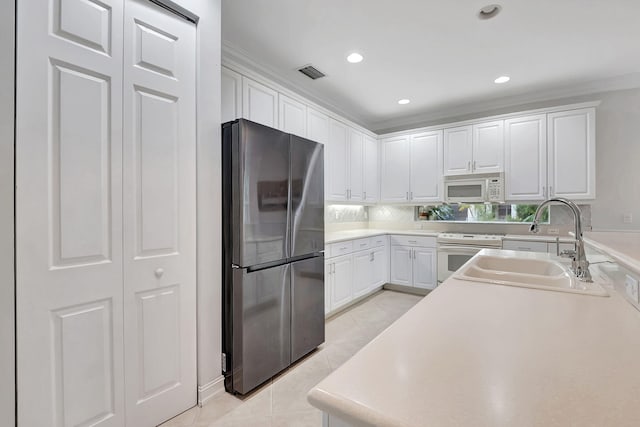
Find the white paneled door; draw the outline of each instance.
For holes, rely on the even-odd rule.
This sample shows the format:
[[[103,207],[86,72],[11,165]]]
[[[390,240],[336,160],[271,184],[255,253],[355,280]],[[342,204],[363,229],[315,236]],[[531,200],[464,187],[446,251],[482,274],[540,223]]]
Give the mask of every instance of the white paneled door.
[[[195,26],[148,2],[135,0],[54,0],[44,3],[38,0],[21,0],[17,5],[16,205],[17,354],[18,419],[21,426],[151,426],[196,404],[195,321]]]
[[[16,169],[17,369],[18,420],[21,427],[62,426],[124,426],[122,231],[122,1],[104,0],[100,2],[21,0],[17,5]]]
[[[192,406],[196,401],[196,299],[195,180],[196,176],[195,129],[195,58],[196,30],[195,25],[144,0],[134,0],[125,2],[124,35],[123,179],[124,245],[124,357],[127,423],[131,426],[155,425]]]

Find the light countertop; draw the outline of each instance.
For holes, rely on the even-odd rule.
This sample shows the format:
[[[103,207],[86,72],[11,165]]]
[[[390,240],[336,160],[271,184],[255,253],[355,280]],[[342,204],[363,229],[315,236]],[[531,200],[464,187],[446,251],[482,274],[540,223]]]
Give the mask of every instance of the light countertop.
[[[584,239],[585,243],[600,251],[604,252],[616,261],[625,267],[640,275],[640,232],[634,232],[630,231],[622,232],[610,232],[598,231],[596,232],[588,232],[584,233]]]
[[[342,366],[310,391],[308,399],[316,407],[354,425],[397,426],[582,426],[640,426],[640,408],[637,397],[640,393],[640,314],[606,283],[600,282],[610,293],[609,298],[463,281],[452,277],[432,292]],[[596,280],[603,281],[596,266],[592,271]]]
[[[538,241],[545,242],[550,242],[555,243],[556,239],[559,239],[560,243],[573,243],[574,239],[570,236],[556,236],[550,235],[530,234],[520,235],[508,234],[503,237],[503,240],[508,240],[529,241],[534,242]]]
[[[325,233],[325,244],[329,244],[334,243],[361,238],[383,235],[405,235],[428,236],[436,237],[440,233],[431,231],[418,229],[412,230],[396,230],[374,229],[356,229],[354,230],[338,231]]]

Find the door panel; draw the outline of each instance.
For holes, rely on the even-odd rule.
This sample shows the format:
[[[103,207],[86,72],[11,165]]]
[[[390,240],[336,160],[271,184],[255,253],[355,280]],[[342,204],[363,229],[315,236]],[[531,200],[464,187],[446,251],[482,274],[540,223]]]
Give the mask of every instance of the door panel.
[[[441,190],[442,164],[442,131],[437,131],[424,134],[414,135],[411,138],[410,156],[411,184],[411,191],[410,196],[413,201],[440,201],[443,199]]]
[[[233,263],[243,267],[281,260],[290,256],[288,240],[289,216],[290,136],[275,129],[245,120],[241,120],[232,127],[238,138],[233,140],[232,169],[232,193],[238,196],[233,198],[232,229]]]
[[[306,113],[307,107],[303,104],[281,94],[279,96],[279,129],[285,132],[293,134],[302,137],[307,137],[307,111]]]
[[[363,163],[364,159],[364,134],[351,129],[349,131],[349,189],[349,200],[354,201],[359,201],[363,200],[364,182],[363,184],[364,174],[364,167]]]
[[[437,285],[437,278],[436,271],[437,265],[436,250],[429,248],[414,248],[413,277],[413,285],[420,288],[434,289]]]
[[[364,190],[363,199],[367,202],[376,202],[379,198],[379,182],[378,141],[365,135],[364,142]]]
[[[354,270],[353,281],[353,297],[356,298],[366,294],[369,290],[371,285],[372,269],[372,256],[370,251],[365,251],[363,252],[358,252],[353,255]]]
[[[453,128],[444,129],[444,175],[458,175],[471,173],[472,147],[472,125]]]
[[[408,202],[410,186],[410,147],[408,137],[400,137],[387,139],[382,141],[380,146],[381,150],[381,156],[380,199],[383,202]]]
[[[503,165],[504,153],[504,142],[503,119],[497,121],[473,125],[473,163],[472,168],[474,173],[481,173],[502,172],[504,169]]]
[[[320,251],[324,249],[324,149],[323,145],[309,140],[297,137],[292,135],[290,139],[291,143],[290,151],[291,161],[290,165],[291,171],[291,211],[290,220],[291,244],[290,256],[295,257]]]
[[[125,378],[127,425],[156,425],[196,404],[196,352],[195,203],[195,25],[146,1],[132,0],[126,3],[125,12],[123,159],[124,264]]]
[[[546,198],[547,172],[546,114],[505,120],[505,180],[506,200],[523,200],[527,201],[542,200]]]
[[[291,359],[292,363],[322,344],[325,338],[324,330],[324,299],[325,295],[324,256],[320,256],[291,264]]]
[[[120,2],[105,0],[98,2],[66,0],[47,2],[25,0],[17,3],[17,20],[16,125],[16,232],[16,275],[17,359],[18,419],[23,427],[82,425],[124,426],[122,262],[122,6]]]
[[[233,306],[240,309],[233,312],[233,388],[243,395],[289,365],[291,358],[291,331],[290,327],[291,311],[291,286],[290,265],[288,264],[249,273],[246,269],[234,269],[233,288]]]
[[[242,78],[243,86],[242,92],[243,94],[243,117],[250,120],[272,128],[276,128],[278,124],[278,93],[272,89],[243,76]]]
[[[374,249],[372,257],[373,258],[372,267],[372,271],[369,290],[376,288],[376,287],[384,285],[388,281],[389,271],[389,258],[387,255],[387,248],[385,247]]]
[[[352,255],[348,255],[341,257],[333,258],[333,287],[331,291],[332,300],[331,309],[336,310],[350,301],[353,296],[352,284],[353,278],[353,260]]]
[[[329,119],[329,139],[325,147],[327,167],[326,175],[327,179],[325,187],[326,199],[334,201],[342,201],[347,200],[348,177],[347,173],[348,169],[349,148],[348,139],[348,130],[346,126],[332,119]]]
[[[412,286],[412,249],[404,246],[391,246],[390,275],[390,282],[394,284]]]

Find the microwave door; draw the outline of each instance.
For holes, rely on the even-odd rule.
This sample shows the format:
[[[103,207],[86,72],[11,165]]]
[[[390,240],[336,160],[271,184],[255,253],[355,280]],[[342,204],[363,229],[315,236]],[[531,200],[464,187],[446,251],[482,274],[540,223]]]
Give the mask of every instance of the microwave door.
[[[466,202],[485,202],[485,186],[482,181],[471,181],[467,182],[448,183],[446,186],[446,196],[448,201],[457,202],[455,201]]]

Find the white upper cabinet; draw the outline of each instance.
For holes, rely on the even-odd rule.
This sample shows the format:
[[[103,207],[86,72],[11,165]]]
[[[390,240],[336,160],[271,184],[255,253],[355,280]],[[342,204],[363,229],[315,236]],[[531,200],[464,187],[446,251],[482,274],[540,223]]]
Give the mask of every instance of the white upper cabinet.
[[[307,107],[307,138],[313,141],[326,144],[329,138],[329,117],[310,107]]]
[[[329,120],[329,139],[325,147],[325,191],[327,200],[338,201],[348,201],[348,187],[349,183],[348,178],[348,160],[350,155],[349,144],[349,130],[347,126],[331,118]]]
[[[353,129],[349,129],[349,153],[350,151],[348,172],[349,178],[348,199],[351,201],[362,201],[364,198],[364,187],[363,183],[364,175],[364,135],[361,133]]]
[[[467,174],[471,173],[473,148],[472,139],[472,125],[444,129],[444,175],[454,175]]]
[[[503,120],[494,121],[473,125],[473,158],[471,167],[473,173],[485,173],[502,172],[504,169],[503,163],[504,155],[504,141]]]
[[[436,202],[442,200],[442,131],[436,131],[412,135],[410,139],[410,200],[418,202]]]
[[[279,129],[285,132],[297,135],[301,137],[307,137],[307,107],[303,104],[280,93],[279,98]]]
[[[499,172],[503,172],[504,144],[503,120],[495,121],[451,128],[444,130],[444,175],[455,175]]]
[[[242,76],[238,73],[222,66],[221,71],[221,123],[232,121],[242,116]]]
[[[506,200],[515,201],[521,200],[528,201],[544,200],[547,196],[547,185],[546,114],[521,117],[505,120],[505,178]]]
[[[243,117],[252,121],[274,128],[278,128],[278,92],[268,87],[243,76],[242,78],[243,86],[242,90],[243,94]]]
[[[381,169],[380,198],[381,202],[407,202],[409,199],[410,177],[410,149],[408,136],[401,136],[382,140],[380,144],[381,156]]]
[[[582,109],[547,114],[548,138],[548,176],[549,196],[586,200],[595,198],[595,108]]]
[[[378,147],[378,141],[368,136],[364,136],[364,188],[363,201],[371,203],[376,202],[379,198],[379,182]]]

